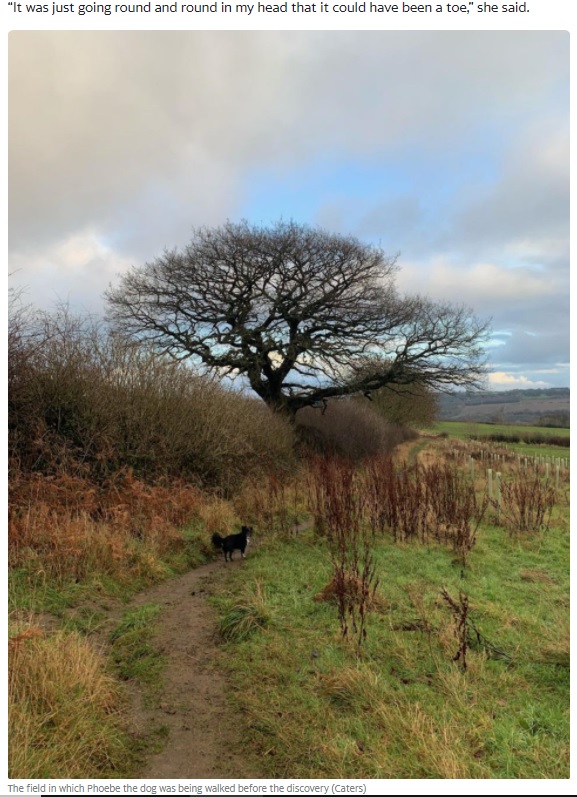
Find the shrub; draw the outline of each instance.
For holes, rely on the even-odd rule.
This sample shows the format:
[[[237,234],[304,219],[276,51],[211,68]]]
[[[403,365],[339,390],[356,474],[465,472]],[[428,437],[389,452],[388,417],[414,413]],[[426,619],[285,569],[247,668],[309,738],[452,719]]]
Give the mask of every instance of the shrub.
[[[149,481],[163,476],[184,477],[227,490],[249,474],[292,466],[293,433],[289,423],[259,403],[226,389],[216,380],[200,376],[185,364],[160,357],[151,349],[130,343],[110,334],[104,325],[91,319],[78,319],[61,310],[52,316],[16,316],[10,337],[9,358],[10,373],[9,446],[12,470],[39,471],[45,473],[89,474],[100,481],[127,467]]]
[[[505,524],[512,535],[519,532],[534,532],[547,529],[549,521],[555,501],[555,491],[552,485],[547,482],[543,482],[538,474],[528,478],[522,476],[510,482],[503,482],[501,486],[502,508]]]
[[[297,430],[305,443],[318,453],[343,457],[356,462],[381,454],[393,452],[394,447],[405,440],[415,437],[415,433],[405,428],[387,423],[369,405],[346,399],[328,402],[324,409],[308,407],[299,411],[296,416]]]

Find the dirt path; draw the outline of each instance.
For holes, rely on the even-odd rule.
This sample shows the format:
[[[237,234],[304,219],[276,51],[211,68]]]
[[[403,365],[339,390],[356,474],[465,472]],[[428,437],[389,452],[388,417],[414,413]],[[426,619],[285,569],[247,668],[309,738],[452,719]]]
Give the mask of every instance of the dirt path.
[[[145,778],[247,778],[260,776],[244,758],[242,739],[243,721],[228,704],[225,696],[228,686],[216,665],[218,646],[216,634],[217,615],[206,599],[223,586],[227,572],[221,559],[139,593],[122,611],[150,603],[159,604],[161,608],[153,644],[166,657],[161,698],[148,708],[140,690],[132,689],[132,725],[144,736],[153,728],[164,726],[167,731],[167,740],[162,750],[149,758],[139,776]],[[239,558],[226,567],[242,567],[244,563]]]
[[[165,727],[167,739],[161,750],[149,757],[139,776],[143,778],[259,778],[258,764],[243,756],[243,740],[244,718],[235,712],[227,698],[227,691],[231,688],[218,667],[219,645],[217,631],[217,616],[207,599],[225,588],[227,576],[231,569],[244,566],[244,560],[237,558],[227,565],[220,559],[199,567],[181,576],[172,578],[136,595],[130,603],[114,610],[108,618],[107,626],[116,625],[126,611],[148,604],[160,604],[161,611],[156,621],[153,645],[165,657],[166,663],[162,675],[162,690],[160,700],[147,701],[137,685],[128,685],[131,698],[130,722],[136,733],[146,738],[152,729]],[[312,526],[312,519],[295,526],[294,532],[298,533]]]
[[[106,618],[93,640],[109,656],[110,634],[118,625],[126,612],[149,604],[160,605],[160,612],[154,623],[152,645],[164,658],[160,698],[155,694],[147,699],[145,689],[131,681],[126,682],[130,703],[127,720],[137,736],[146,741],[161,728],[163,738],[162,749],[150,755],[136,777],[186,779],[264,778],[256,758],[249,759],[245,754],[244,732],[246,720],[234,707],[230,693],[231,687],[218,665],[221,649],[217,629],[218,617],[207,598],[226,589],[227,577],[234,569],[244,567],[246,563],[236,554],[232,562],[225,564],[221,557],[184,574],[167,580],[137,594],[126,604],[108,604]],[[47,630],[59,627],[59,619],[46,614],[44,624]],[[310,519],[294,527],[295,534],[310,528],[314,522]],[[102,605],[94,604],[94,612],[101,611]],[[69,617],[74,617],[77,609],[71,609]],[[254,550],[249,549],[247,556],[254,555]]]
[[[400,444],[396,447],[393,453],[393,460],[398,464],[410,464],[415,461],[421,464],[429,464],[433,461],[438,461],[438,453],[434,450],[421,450],[425,444],[425,440],[437,440],[438,436],[434,434],[419,433],[417,438]]]

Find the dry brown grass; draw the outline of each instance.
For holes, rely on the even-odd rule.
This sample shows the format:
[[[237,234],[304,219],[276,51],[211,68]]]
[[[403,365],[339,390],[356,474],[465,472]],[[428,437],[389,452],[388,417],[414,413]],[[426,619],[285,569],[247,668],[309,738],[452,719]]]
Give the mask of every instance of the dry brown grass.
[[[548,584],[554,584],[555,580],[545,570],[537,568],[524,568],[519,571],[520,578],[524,581]]]
[[[36,475],[15,477],[10,486],[9,531],[9,563],[11,567],[23,567],[61,583],[67,579],[81,581],[91,574],[113,576],[123,582],[134,578],[157,579],[166,574],[166,565],[160,560],[187,548],[181,528],[191,521],[222,514],[220,503],[201,493],[196,487],[182,483],[147,485],[127,472],[100,485],[80,477],[63,474],[58,477]]]
[[[202,504],[198,510],[198,516],[204,525],[208,536],[216,532],[222,535],[227,535],[233,533],[235,525],[238,519],[234,510],[230,503],[224,500],[217,498],[213,498],[212,500]]]
[[[238,515],[244,522],[258,526],[262,531],[272,531],[291,532],[301,516],[307,512],[306,502],[307,480],[304,467],[287,474],[269,473],[258,478],[247,481],[243,487],[233,498],[233,504]]]
[[[57,475],[13,473],[10,478],[9,489],[10,517],[12,522],[12,542],[17,540],[18,520],[26,510],[42,505],[49,511],[57,515],[66,516],[76,513],[83,513],[95,520],[105,520],[119,527],[130,527],[136,530],[140,521],[146,523],[147,519],[161,518],[175,525],[182,525],[193,516],[204,499],[199,489],[189,483],[173,480],[148,484],[134,477],[132,470],[128,469],[103,482],[96,482],[90,479],[61,472]]]
[[[119,527],[116,523],[92,521],[85,513],[66,517],[55,513],[42,505],[30,509],[21,516],[18,531],[18,543],[10,545],[9,560],[12,567],[26,567],[60,583],[68,579],[83,580],[91,573],[114,576],[124,582],[127,578],[144,577],[154,579],[166,571],[158,561],[169,552],[181,550],[185,544],[181,533],[171,524],[159,518],[151,518],[146,525],[135,532],[131,528]]]
[[[341,580],[333,578],[314,598],[314,601],[329,602],[338,600],[339,593],[343,588],[347,598],[352,603],[358,602],[364,595],[366,588],[363,584],[362,579],[357,576],[349,574],[344,574],[344,583],[341,587]],[[377,592],[366,596],[366,608],[370,611],[383,611],[387,608],[387,604],[384,598]]]
[[[417,703],[413,705],[391,703],[380,703],[376,710],[383,732],[383,748],[390,748],[393,755],[401,750],[405,750],[405,756],[418,770],[405,773],[399,770],[399,759],[392,757],[387,767],[387,753],[384,757],[383,771],[391,770],[391,777],[412,777],[446,779],[462,779],[484,777],[488,774],[483,764],[472,759],[470,745],[462,733],[462,729],[448,718],[431,716]]]
[[[356,705],[362,708],[371,706],[379,688],[379,679],[377,674],[368,667],[359,664],[355,667],[346,667],[328,674],[319,676],[319,691],[341,705],[351,706]]]
[[[83,778],[113,776],[125,754],[120,713],[122,701],[117,683],[105,672],[105,661],[86,639],[75,633],[58,632],[48,636],[35,624],[23,629],[16,629],[9,643],[9,777],[14,778]]]

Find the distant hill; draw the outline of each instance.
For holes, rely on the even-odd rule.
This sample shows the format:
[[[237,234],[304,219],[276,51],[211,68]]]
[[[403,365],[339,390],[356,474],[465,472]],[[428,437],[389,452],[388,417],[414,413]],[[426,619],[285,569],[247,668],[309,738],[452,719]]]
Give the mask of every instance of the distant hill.
[[[446,420],[470,422],[502,423],[565,427],[569,427],[570,417],[570,388],[552,388],[503,391],[456,392],[451,394],[438,394],[439,420]]]

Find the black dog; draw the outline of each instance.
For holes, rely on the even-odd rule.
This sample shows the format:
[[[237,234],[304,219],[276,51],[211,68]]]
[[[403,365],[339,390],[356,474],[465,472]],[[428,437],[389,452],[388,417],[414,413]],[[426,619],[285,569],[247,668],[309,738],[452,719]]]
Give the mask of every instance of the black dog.
[[[243,558],[245,557],[245,551],[250,542],[250,538],[253,531],[253,527],[242,526],[241,532],[237,534],[233,534],[223,538],[217,533],[213,534],[212,539],[213,545],[218,548],[222,548],[226,563],[228,556],[232,562],[232,552],[236,549],[240,550]]]

